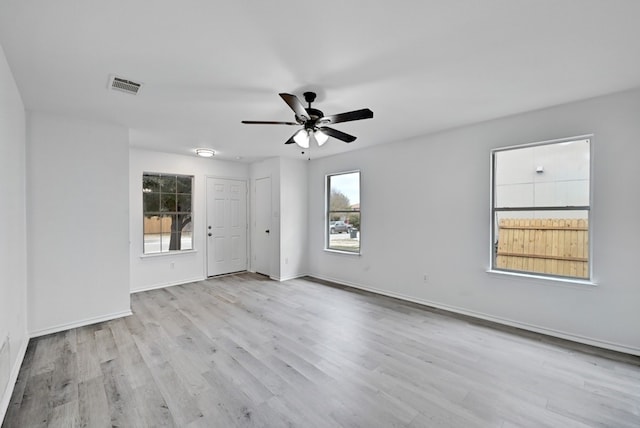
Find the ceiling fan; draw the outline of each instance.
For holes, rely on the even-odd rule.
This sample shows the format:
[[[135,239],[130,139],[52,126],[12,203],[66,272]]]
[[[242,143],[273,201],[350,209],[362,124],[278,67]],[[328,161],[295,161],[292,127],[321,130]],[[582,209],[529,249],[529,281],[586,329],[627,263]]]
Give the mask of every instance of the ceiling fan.
[[[321,111],[311,107],[311,103],[315,101],[316,97],[316,93],[312,92],[304,92],[305,101],[308,103],[307,109],[295,95],[280,92],[280,96],[295,113],[295,122],[273,121],[241,121],[245,124],[294,125],[301,125],[304,127],[298,131],[284,143],[289,144],[295,143],[304,148],[309,148],[310,140],[315,139],[318,145],[321,146],[327,141],[329,137],[333,137],[347,143],[353,142],[356,137],[327,126],[326,125],[359,120],[373,118],[373,112],[369,109],[363,109],[327,116]]]

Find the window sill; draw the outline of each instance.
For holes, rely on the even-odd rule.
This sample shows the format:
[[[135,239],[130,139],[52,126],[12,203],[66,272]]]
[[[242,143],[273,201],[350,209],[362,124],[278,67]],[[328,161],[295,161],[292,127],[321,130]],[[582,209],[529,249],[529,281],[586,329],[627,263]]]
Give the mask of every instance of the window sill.
[[[152,258],[161,257],[172,256],[197,253],[197,250],[193,249],[194,250],[178,250],[167,252],[157,253],[145,254],[141,254],[140,257],[141,259]]]
[[[524,273],[500,270],[488,269],[486,272],[492,275],[501,276],[507,276],[525,279],[526,280],[530,280],[541,281],[551,283],[555,283],[559,285],[594,286],[598,284],[591,280],[583,280],[575,278],[557,277],[539,275]]]
[[[325,248],[324,251],[330,253],[338,254],[342,254],[354,256],[360,256],[361,254],[360,252],[356,253],[357,252],[354,252],[339,250]]]

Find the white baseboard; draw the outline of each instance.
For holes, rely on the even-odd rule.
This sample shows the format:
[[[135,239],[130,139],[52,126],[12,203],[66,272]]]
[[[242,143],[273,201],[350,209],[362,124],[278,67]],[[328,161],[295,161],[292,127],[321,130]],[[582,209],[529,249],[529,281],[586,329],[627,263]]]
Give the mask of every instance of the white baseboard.
[[[22,363],[24,359],[29,341],[29,336],[25,331],[25,339],[21,345],[16,359],[11,370],[8,383],[0,402],[0,425],[3,421],[10,404],[10,402],[21,367]]]
[[[487,314],[427,300],[404,295],[399,293],[395,293],[356,283],[346,282],[342,280],[321,275],[315,275],[311,274],[309,276],[341,285],[359,289],[377,294],[427,306],[500,324],[567,340],[632,355],[640,356],[640,348],[632,347],[625,345],[601,340],[573,334],[557,330],[494,316]]]
[[[272,279],[276,281],[282,282],[285,281],[301,278],[309,275],[305,273],[300,273],[302,274],[290,275],[292,276],[278,277],[273,277],[275,276],[269,277]]]
[[[132,315],[131,309],[124,311],[108,314],[102,316],[84,319],[70,323],[62,324],[30,332],[30,337],[33,338],[71,329],[85,326],[101,322],[108,321],[119,318]]]
[[[130,290],[130,294],[164,288],[179,285],[195,282],[202,281],[207,278],[200,276],[199,277],[183,280],[172,282],[156,284]]]

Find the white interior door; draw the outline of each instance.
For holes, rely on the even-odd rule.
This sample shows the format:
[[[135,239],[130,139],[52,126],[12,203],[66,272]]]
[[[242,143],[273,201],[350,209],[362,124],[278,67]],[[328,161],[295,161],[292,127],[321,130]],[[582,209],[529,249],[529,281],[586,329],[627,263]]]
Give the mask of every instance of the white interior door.
[[[207,178],[207,275],[211,276],[247,270],[247,201],[246,182],[238,180]]]
[[[255,218],[253,238],[253,269],[257,272],[269,276],[270,274],[270,255],[271,215],[271,179],[268,177],[255,180]]]

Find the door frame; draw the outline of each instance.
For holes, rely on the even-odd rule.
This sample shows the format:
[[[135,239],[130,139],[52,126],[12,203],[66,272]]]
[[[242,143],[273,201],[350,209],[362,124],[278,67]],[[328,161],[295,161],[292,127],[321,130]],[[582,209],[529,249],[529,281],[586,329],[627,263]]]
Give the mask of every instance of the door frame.
[[[209,179],[229,180],[245,182],[245,201],[247,208],[247,215],[245,220],[246,234],[246,246],[247,250],[246,255],[247,261],[246,265],[249,270],[250,255],[251,251],[250,243],[251,243],[249,222],[250,224],[250,204],[249,191],[250,179],[246,177],[236,177],[213,175],[206,174],[204,182],[205,202],[204,208],[205,212],[203,223],[205,245],[204,258],[204,265],[203,269],[205,274],[205,279],[210,277],[209,274],[209,268],[208,264],[210,247],[209,242],[207,225],[209,218],[209,199],[208,185]]]

